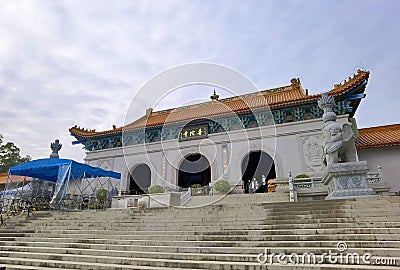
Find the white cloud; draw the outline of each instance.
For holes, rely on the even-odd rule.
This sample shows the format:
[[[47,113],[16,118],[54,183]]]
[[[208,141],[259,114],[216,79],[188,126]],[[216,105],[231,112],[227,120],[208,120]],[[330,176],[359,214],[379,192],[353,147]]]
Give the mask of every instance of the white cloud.
[[[23,154],[31,154],[34,158],[47,157],[50,153],[49,143],[58,137],[64,145],[60,153],[64,157],[82,160],[85,155],[80,146],[71,146],[72,137],[68,134],[68,128],[76,124],[96,130],[110,129],[113,124],[122,125],[129,102],[141,85],[156,74],[168,68],[186,63],[208,61],[226,65],[237,70],[250,78],[261,88],[269,88],[289,84],[292,77],[300,77],[304,87],[314,93],[329,90],[334,84],[349,77],[360,64],[372,73],[367,89],[368,97],[361,103],[357,115],[360,127],[398,122],[399,109],[396,103],[400,95],[396,88],[400,56],[399,47],[400,39],[398,15],[400,6],[396,1],[294,1],[251,1],[246,3],[225,1],[103,1],[19,1],[1,0],[0,5],[0,131],[7,140],[14,141],[21,149]],[[183,98],[176,99],[178,103],[195,97],[185,93]],[[138,114],[144,113],[145,109],[138,106]],[[211,93],[205,93],[204,98],[208,98]]]

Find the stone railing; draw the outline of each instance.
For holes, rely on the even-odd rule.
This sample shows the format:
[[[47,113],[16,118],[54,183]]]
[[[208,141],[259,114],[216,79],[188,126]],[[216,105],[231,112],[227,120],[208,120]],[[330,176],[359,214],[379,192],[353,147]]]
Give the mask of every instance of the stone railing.
[[[378,166],[378,168],[377,172],[368,172],[366,178],[366,182],[368,186],[369,187],[373,189],[376,193],[384,195],[385,194],[390,194],[390,187],[385,183],[384,178],[384,177],[381,166]]]
[[[313,177],[311,178],[293,178],[293,186],[297,196],[315,196],[319,196],[326,192],[327,192],[327,187],[322,182],[322,177]],[[379,165],[377,172],[368,172],[366,176],[366,181],[369,187],[375,190],[378,194],[388,192],[389,188],[384,181],[383,172],[382,174],[382,169]],[[289,177],[275,180],[277,185],[276,192],[290,192]]]
[[[305,190],[317,188],[322,188],[325,186],[323,185],[321,177],[316,177],[312,178],[293,178],[294,190]],[[282,191],[288,191],[289,189],[289,178],[284,178],[276,181],[277,188],[276,189],[277,192]]]
[[[320,178],[295,178],[294,181],[295,190],[300,190],[317,188],[321,188],[325,186],[322,182],[322,179]]]
[[[181,201],[180,205],[183,206],[189,201],[192,195],[192,193],[191,188],[187,188],[189,189],[185,192],[181,192],[180,203]]]
[[[295,190],[304,190],[318,188],[322,188],[326,186],[322,183],[322,178],[314,177],[316,178],[300,178],[294,179],[294,184]],[[366,178],[367,184],[383,184],[384,182],[382,175],[378,172],[368,172]]]
[[[383,184],[384,182],[382,170],[381,166],[378,166],[378,171],[376,172],[368,172],[367,175],[366,180],[367,184],[372,184],[370,185],[379,184]]]

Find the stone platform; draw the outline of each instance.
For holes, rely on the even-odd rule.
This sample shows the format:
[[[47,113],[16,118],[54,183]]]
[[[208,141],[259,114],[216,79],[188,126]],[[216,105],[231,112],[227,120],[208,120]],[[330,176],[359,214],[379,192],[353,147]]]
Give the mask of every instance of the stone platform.
[[[369,169],[366,161],[358,161],[356,162],[338,163],[332,164],[327,166],[326,170],[322,178],[322,183],[328,186],[328,195],[326,198],[327,200],[336,199],[356,198],[361,197],[375,196],[376,192],[372,189],[367,186],[366,176]]]

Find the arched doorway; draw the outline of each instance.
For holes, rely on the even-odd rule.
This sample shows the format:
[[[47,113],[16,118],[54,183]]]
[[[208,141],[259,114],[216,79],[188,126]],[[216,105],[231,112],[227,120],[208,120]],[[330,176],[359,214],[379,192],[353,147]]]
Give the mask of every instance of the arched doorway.
[[[133,171],[129,174],[129,194],[131,195],[142,194],[146,193],[151,184],[151,171],[148,165],[144,164],[139,164],[141,165],[136,166]]]
[[[188,188],[194,184],[199,184],[202,186],[206,186],[210,183],[211,179],[211,171],[209,162],[206,157],[200,154],[196,153],[197,154],[191,154],[185,157],[181,164],[179,168],[178,177],[178,187]]]
[[[264,192],[266,189],[263,190],[262,183],[262,176],[264,175],[266,178],[266,184],[269,179],[275,179],[276,175],[274,161],[271,156],[263,151],[252,151],[245,156],[242,162],[242,179],[245,189],[245,193],[249,193],[248,185],[248,181],[255,178],[258,183],[259,187],[256,192]]]

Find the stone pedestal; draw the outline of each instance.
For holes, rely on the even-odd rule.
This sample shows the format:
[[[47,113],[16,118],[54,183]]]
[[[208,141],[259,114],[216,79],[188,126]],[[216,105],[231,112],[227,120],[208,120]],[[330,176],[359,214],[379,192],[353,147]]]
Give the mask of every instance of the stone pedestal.
[[[368,171],[368,166],[366,161],[356,161],[358,162],[337,163],[328,165],[322,178],[323,183],[328,186],[328,196],[324,199],[328,200],[335,199],[344,199],[362,197],[375,196],[376,194],[374,190],[368,188],[366,180],[366,175]]]

